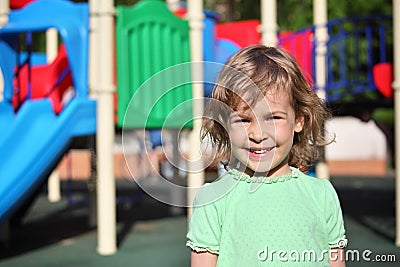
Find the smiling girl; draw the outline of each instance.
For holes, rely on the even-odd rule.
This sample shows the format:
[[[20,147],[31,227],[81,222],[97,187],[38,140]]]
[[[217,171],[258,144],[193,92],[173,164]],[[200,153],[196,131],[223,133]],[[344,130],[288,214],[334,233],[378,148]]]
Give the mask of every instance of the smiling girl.
[[[199,191],[194,202],[194,208],[189,227],[187,246],[192,249],[191,256],[192,266],[338,266],[345,266],[343,249],[347,244],[340,205],[336,192],[328,180],[314,178],[304,174],[318,158],[320,148],[330,142],[323,137],[323,123],[330,116],[323,102],[314,92],[303,76],[294,59],[281,49],[262,46],[252,46],[241,50],[231,57],[221,71],[206,109],[203,127],[203,138],[210,140],[215,149],[217,159],[226,165],[227,173],[214,182],[203,186]],[[267,258],[266,251],[277,253]]]

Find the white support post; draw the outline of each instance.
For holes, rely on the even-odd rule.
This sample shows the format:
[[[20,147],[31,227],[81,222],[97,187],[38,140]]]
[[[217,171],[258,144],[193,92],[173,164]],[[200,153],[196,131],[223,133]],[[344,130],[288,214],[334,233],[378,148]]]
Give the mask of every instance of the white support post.
[[[316,52],[315,59],[315,68],[316,72],[315,83],[317,89],[317,93],[320,98],[324,99],[326,98],[325,91],[327,72],[326,60],[326,56],[327,50],[326,43],[329,37],[327,31],[326,24],[328,20],[327,17],[327,0],[313,0],[313,14],[315,29]],[[329,179],[329,170],[327,165],[325,159],[324,159],[316,164],[316,175],[318,178],[322,178]]]
[[[395,122],[395,165],[396,183],[395,187],[396,203],[396,210],[395,214],[396,226],[396,238],[395,242],[396,246],[400,246],[400,48],[398,47],[400,44],[400,0],[393,0],[393,37],[394,39],[393,44],[394,66],[394,80],[392,84],[394,91]]]
[[[55,202],[59,202],[61,199],[60,179],[59,174],[58,167],[55,168],[51,174],[48,180],[48,190],[47,197],[49,201],[53,203]],[[57,56],[58,50],[58,33],[56,29],[53,28],[46,31],[46,55],[47,63],[51,63]]]
[[[0,1],[0,27],[8,22],[9,4],[9,0],[4,0]],[[2,101],[4,97],[3,96],[4,86],[4,82],[2,73],[0,70],[0,101]]]
[[[49,176],[47,184],[48,184],[48,188],[47,197],[49,202],[54,203],[59,202],[61,199],[61,192],[60,179],[58,167],[56,167]]]
[[[10,10],[9,6],[10,6],[9,0],[3,0],[1,1],[0,2],[0,27],[8,22],[8,14]]]
[[[204,87],[202,82],[192,83],[193,99],[193,115],[194,119],[193,124],[193,128],[190,137],[189,166],[189,170],[187,184],[188,188],[187,199],[189,206],[193,203],[194,198],[198,188],[204,184],[204,180],[205,174],[203,170],[203,165],[202,156],[200,150],[200,131],[202,123],[204,94]],[[190,31],[191,61],[195,62],[192,66],[191,74],[194,81],[203,81],[204,74],[203,71],[203,65],[201,62],[203,59],[203,21],[204,17],[203,10],[203,0],[188,0],[188,16]],[[188,218],[190,218],[193,210],[189,207],[188,212]]]
[[[98,239],[97,250],[100,255],[111,255],[115,253],[117,249],[116,242],[116,191],[114,172],[114,141],[115,137],[114,126],[114,109],[113,94],[115,90],[113,82],[114,66],[113,54],[114,30],[114,0],[91,0],[91,16],[98,17],[94,21],[96,24],[91,29],[91,33],[94,34],[91,39],[97,45],[96,54],[91,54],[92,57],[96,57],[96,66],[91,66],[96,73],[96,80],[91,80],[94,92],[97,98],[97,136],[96,134],[98,175],[97,182],[97,215]]]
[[[261,24],[262,44],[268,46],[277,47],[278,43],[278,38],[277,34],[278,34],[277,11],[277,7],[276,0],[261,0]]]
[[[96,98],[96,92],[92,90],[96,87],[96,83],[98,80],[99,73],[98,54],[99,56],[98,48],[97,37],[99,30],[99,22],[98,24],[99,17],[96,15],[92,15],[92,10],[95,11],[99,8],[95,6],[98,5],[98,0],[91,0],[90,4],[91,14],[89,18],[90,31],[89,38],[89,71],[88,75],[89,89],[89,93],[90,97]],[[97,226],[97,190],[89,190],[88,205],[89,215],[88,222],[91,227]],[[93,158],[91,158],[91,162],[91,166],[96,165],[97,169],[97,164],[93,160]],[[95,172],[96,177],[91,177],[94,181],[97,180],[97,172]],[[91,153],[91,156],[93,157],[95,153]],[[97,163],[97,156],[95,160]],[[95,146],[92,144],[94,149]]]
[[[56,29],[55,28],[51,28],[46,31],[46,55],[47,63],[51,63],[57,56],[58,50],[58,33]]]
[[[167,2],[168,7],[172,12],[178,10],[180,7],[180,0],[166,0],[166,4]]]
[[[327,19],[327,0],[314,0],[313,5],[313,12],[314,24],[316,28],[315,30],[316,52],[316,58],[315,67],[316,71],[315,84],[317,88],[317,93],[322,99],[326,98],[325,92],[326,78],[326,54],[327,50],[326,43],[328,40],[328,35],[326,27]]]
[[[96,97],[95,93],[93,90],[96,83],[100,74],[98,68],[99,68],[98,59],[99,52],[98,51],[97,37],[99,30],[99,22],[98,24],[99,17],[96,15],[92,15],[93,11],[99,9],[96,7],[98,0],[90,0],[90,4],[91,14],[89,20],[90,29],[89,40],[89,71],[88,75],[90,95]]]

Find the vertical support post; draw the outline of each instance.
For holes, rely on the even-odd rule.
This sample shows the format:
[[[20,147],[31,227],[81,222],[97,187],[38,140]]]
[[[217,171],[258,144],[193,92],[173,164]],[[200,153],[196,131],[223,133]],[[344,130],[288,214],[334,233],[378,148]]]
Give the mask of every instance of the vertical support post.
[[[55,28],[51,28],[46,31],[46,53],[47,63],[51,63],[57,56],[58,50],[58,33],[56,29]]]
[[[202,82],[204,77],[202,59],[203,61],[203,20],[204,16],[203,11],[203,0],[188,0],[188,17],[190,29],[190,37],[191,59],[194,63],[191,70],[192,80],[197,82],[192,83],[193,97],[193,115],[194,119],[193,124],[193,128],[190,137],[191,142],[189,154],[189,169],[187,185],[188,186],[187,201],[190,206],[193,202],[194,198],[198,188],[203,184],[205,175],[203,169],[203,162],[201,157],[200,144],[200,132],[202,123],[204,94],[204,87]],[[192,209],[188,208],[188,218],[190,218],[192,213]]]
[[[92,81],[93,89],[97,98],[97,134],[96,138],[98,174],[97,187],[98,242],[97,247],[98,253],[102,255],[110,255],[116,253],[116,201],[114,169],[114,141],[115,137],[114,128],[114,111],[113,94],[115,90],[113,83],[114,63],[113,57],[114,25],[114,0],[91,0],[91,16],[98,17],[95,21],[96,25],[92,29],[92,40],[97,45],[96,54],[90,54],[97,59],[95,69],[97,79]]]
[[[9,0],[3,0],[1,1],[0,2],[0,27],[8,22],[8,14],[10,10],[9,6],[10,6]]]
[[[51,202],[59,202],[61,199],[60,178],[59,175],[58,167],[55,168],[51,174],[48,180],[48,192],[47,197],[50,203]],[[56,58],[58,50],[58,33],[56,29],[52,28],[53,29],[48,29],[46,32],[46,53],[47,63],[50,63]]]
[[[98,0],[90,0],[90,6],[91,14],[89,18],[90,31],[89,38],[89,70],[88,77],[90,94],[95,98],[94,86],[98,79],[99,73],[98,54],[99,56],[97,40],[98,39],[97,35],[101,29],[99,29],[99,18],[97,14],[94,14],[95,11],[99,9],[97,5],[98,5]]]
[[[326,99],[325,89],[326,83],[327,70],[326,61],[326,57],[327,49],[326,44],[328,40],[328,35],[326,26],[327,20],[327,0],[313,0],[313,14],[315,29],[315,41],[316,45],[315,52],[316,50],[315,57],[315,84],[317,89],[317,93],[320,98]],[[329,179],[329,170],[325,160],[325,154],[323,150],[323,159],[318,162],[316,166],[316,177]]]
[[[169,9],[173,12],[179,9],[180,7],[180,0],[166,0],[167,5]]]
[[[90,32],[89,37],[89,63],[88,61],[89,69],[88,77],[89,87],[89,95],[94,98],[96,98],[96,95],[93,89],[96,88],[96,83],[99,75],[99,65],[97,60],[99,54],[98,50],[97,37],[99,30],[99,22],[98,24],[99,17],[93,13],[99,9],[97,5],[99,4],[97,0],[90,0],[90,6],[91,14],[89,17]],[[91,151],[91,168],[96,168],[95,172],[91,171],[90,184],[94,187],[89,190],[88,205],[89,216],[88,221],[89,226],[97,226],[97,157],[93,158],[94,155],[96,155],[96,151]],[[91,149],[97,149],[95,144],[97,140],[93,140],[93,145],[92,143]]]
[[[54,169],[48,179],[48,183],[47,181],[48,187],[48,191],[47,195],[48,201],[52,203],[59,202],[61,199],[61,194],[60,179],[58,167],[55,168],[57,169]]]
[[[327,0],[313,0],[313,14],[315,29],[316,56],[315,63],[316,76],[315,79],[315,84],[317,88],[317,93],[322,99],[326,98],[325,92],[326,80],[326,56],[327,50],[326,43],[328,40],[328,35],[326,27],[327,19]]]
[[[395,187],[396,203],[396,210],[395,214],[396,224],[396,238],[395,242],[396,246],[400,246],[400,48],[398,47],[400,44],[400,0],[393,0],[393,39],[394,37],[393,46],[394,68],[394,80],[392,84],[394,91],[395,122],[395,165],[396,183]]]
[[[277,7],[276,0],[261,0],[261,24],[262,44],[264,45],[273,47],[277,47],[278,43],[278,39],[277,35],[278,31],[277,14]]]
[[[0,27],[8,22],[9,4],[9,0],[4,0],[0,1]],[[3,100],[4,96],[3,97],[4,87],[4,81],[1,69],[0,72],[0,101]]]

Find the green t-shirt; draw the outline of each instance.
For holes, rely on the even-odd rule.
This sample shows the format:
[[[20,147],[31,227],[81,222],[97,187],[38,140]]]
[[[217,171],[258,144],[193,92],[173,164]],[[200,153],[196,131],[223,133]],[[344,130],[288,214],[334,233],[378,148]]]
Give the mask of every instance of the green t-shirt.
[[[333,187],[328,180],[307,176],[297,169],[292,168],[292,174],[274,177],[251,177],[234,169],[230,170],[217,181],[204,185],[197,194],[194,203],[194,208],[189,227],[187,246],[198,252],[208,251],[219,255],[217,265],[230,267],[241,266],[328,266],[328,259],[337,255],[328,253],[330,248],[346,247],[347,243],[339,200]]]

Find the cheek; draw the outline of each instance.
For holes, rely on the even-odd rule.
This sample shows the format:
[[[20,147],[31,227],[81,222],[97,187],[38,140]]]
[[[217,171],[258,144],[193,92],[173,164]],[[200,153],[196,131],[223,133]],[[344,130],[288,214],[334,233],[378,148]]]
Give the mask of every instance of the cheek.
[[[229,126],[228,129],[229,138],[233,144],[238,143],[242,143],[243,141],[248,139],[247,136],[247,131],[245,126],[240,124],[234,124],[236,125]]]
[[[285,125],[287,126],[280,127],[276,127],[276,129],[275,138],[277,143],[285,143],[292,142],[294,137],[294,125]]]

